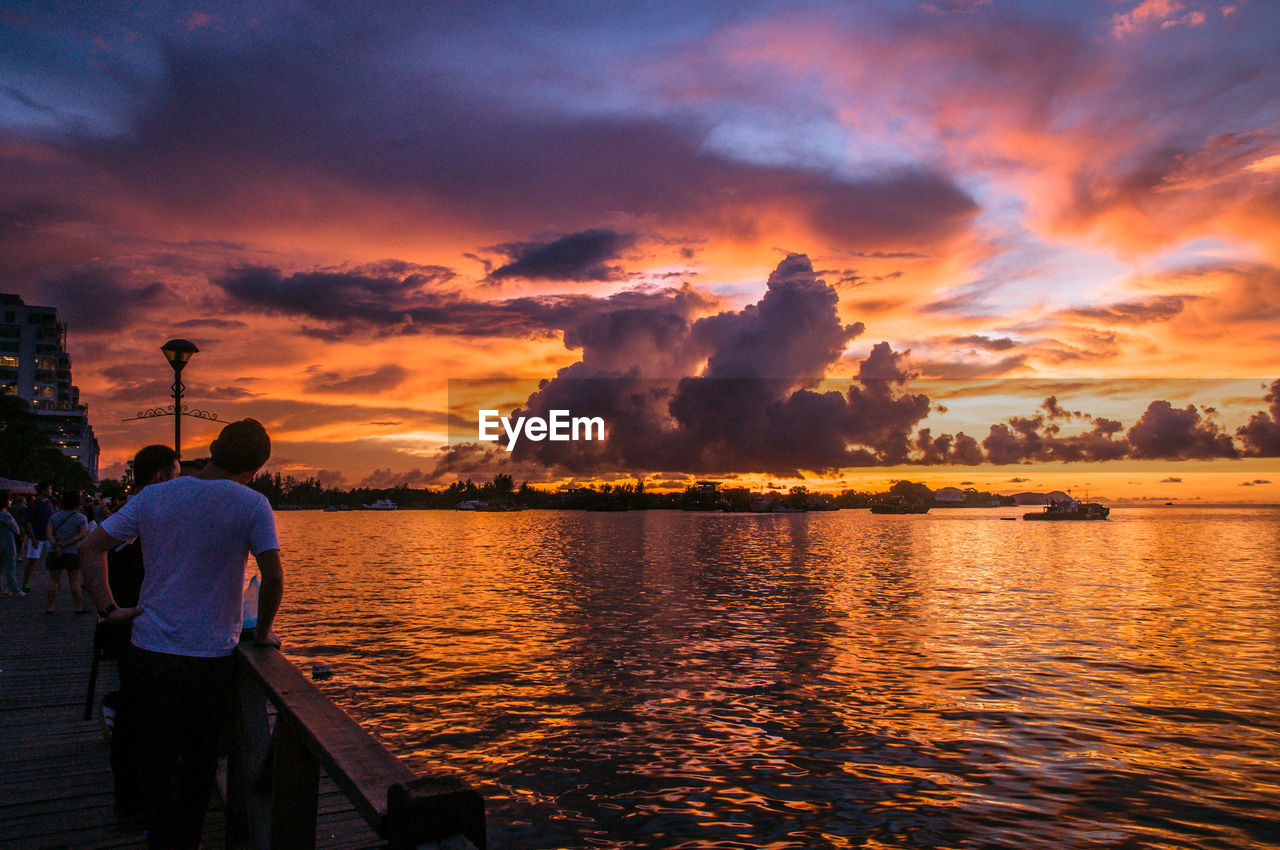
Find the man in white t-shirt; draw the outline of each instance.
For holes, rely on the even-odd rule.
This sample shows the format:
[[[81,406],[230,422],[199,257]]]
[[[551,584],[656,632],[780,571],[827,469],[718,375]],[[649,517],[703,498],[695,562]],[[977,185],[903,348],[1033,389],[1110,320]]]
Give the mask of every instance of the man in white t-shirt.
[[[241,633],[243,592],[248,555],[256,557],[261,579],[254,643],[279,645],[270,629],[282,596],[283,576],[274,518],[267,498],[245,486],[270,457],[270,439],[259,422],[249,419],[228,424],[211,446],[211,460],[199,474],[146,487],[80,544],[81,557],[100,615],[109,623],[134,620],[130,666],[140,730],[139,759],[144,788],[144,815],[150,847],[178,848],[197,847],[216,768],[216,742],[219,726],[230,718],[234,682],[233,653]],[[136,536],[141,538],[146,571],[136,608],[117,608],[107,580],[105,553]]]

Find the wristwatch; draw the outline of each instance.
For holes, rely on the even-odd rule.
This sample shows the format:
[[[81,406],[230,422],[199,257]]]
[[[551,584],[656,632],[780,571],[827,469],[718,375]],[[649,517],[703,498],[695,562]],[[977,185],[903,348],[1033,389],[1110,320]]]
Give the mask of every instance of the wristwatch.
[[[105,618],[118,609],[118,607],[115,603],[111,603],[105,608],[98,611],[100,617]]]

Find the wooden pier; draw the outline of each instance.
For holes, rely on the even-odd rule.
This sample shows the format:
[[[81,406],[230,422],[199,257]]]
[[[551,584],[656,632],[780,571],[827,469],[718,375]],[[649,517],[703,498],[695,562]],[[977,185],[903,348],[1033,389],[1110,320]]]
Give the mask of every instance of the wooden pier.
[[[229,793],[215,794],[206,821],[203,847],[417,847],[456,850],[484,845],[483,801],[456,778],[417,778],[319,692],[279,651],[242,647],[238,652],[239,705],[231,749]],[[101,717],[101,696],[119,686],[114,662],[101,663],[90,720],[84,720],[96,616],[74,613],[65,587],[54,615],[44,614],[46,575],[37,575],[33,593],[24,598],[0,598],[0,848],[116,848],[145,846],[145,833],[116,824],[107,742]]]

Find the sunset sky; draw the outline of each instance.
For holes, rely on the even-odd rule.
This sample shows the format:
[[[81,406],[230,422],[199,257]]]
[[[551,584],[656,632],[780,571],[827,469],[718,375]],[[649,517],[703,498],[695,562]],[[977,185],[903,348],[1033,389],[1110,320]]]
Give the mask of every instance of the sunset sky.
[[[686,474],[819,487],[880,487],[896,477],[997,490],[1076,488],[1111,498],[1280,502],[1280,6],[1268,0],[1162,0],[681,3],[5,3],[0,12],[0,290],[55,307],[68,326],[74,374],[103,450],[102,475],[115,476],[140,445],[171,439],[170,422],[120,422],[167,399],[169,373],[158,346],[181,336],[201,347],[185,375],[191,405],[266,423],[276,443],[272,469],[342,485],[443,484],[457,471],[483,479],[502,467],[543,482],[635,477],[676,486]],[[576,378],[595,380],[618,417],[608,450],[566,461],[531,451],[480,463],[464,441],[484,393],[535,411],[561,398],[586,404]],[[186,419],[184,455],[204,454],[217,426]]]

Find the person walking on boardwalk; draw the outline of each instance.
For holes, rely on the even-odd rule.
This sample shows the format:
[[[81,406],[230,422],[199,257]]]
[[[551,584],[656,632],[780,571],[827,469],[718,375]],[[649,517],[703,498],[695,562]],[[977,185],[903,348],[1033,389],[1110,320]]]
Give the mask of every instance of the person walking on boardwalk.
[[[121,688],[115,699],[115,723],[110,742],[110,761],[113,775],[116,817],[123,826],[130,826],[141,822],[143,814],[142,776],[136,756],[140,735],[129,664],[133,622],[110,623],[105,620],[99,623],[95,638],[106,657],[117,660]],[[115,605],[132,609],[138,605],[145,569],[140,538],[134,539],[108,553],[108,582]],[[169,446],[156,444],[144,447],[133,457],[133,494],[148,486],[170,480],[179,474],[178,454]]]
[[[76,613],[86,613],[82,593],[80,564],[78,554],[78,545],[88,533],[88,522],[81,509],[81,494],[77,491],[68,491],[62,495],[60,510],[52,515],[47,525],[46,536],[51,550],[47,557],[49,576],[46,613],[55,613],[55,605],[63,571],[67,575]]]
[[[134,620],[129,683],[139,724],[138,756],[144,784],[144,817],[150,848],[198,848],[215,772],[217,731],[231,716],[234,680],[233,656],[242,625],[242,598],[248,554],[255,556],[261,577],[254,643],[279,646],[271,628],[283,594],[283,573],[273,513],[265,497],[245,486],[270,457],[270,438],[260,423],[249,418],[226,425],[212,445],[210,462],[195,476],[184,476],[144,488],[89,536],[81,548],[81,557],[100,616],[110,624]],[[112,595],[105,554],[135,536],[141,539],[145,571],[138,606],[120,607]]]
[[[19,587],[16,575],[16,562],[20,552],[23,538],[23,533],[18,523],[8,510],[11,502],[11,492],[6,489],[0,489],[0,596],[26,596]]]
[[[36,489],[36,496],[27,507],[26,523],[24,529],[28,543],[27,548],[22,590],[28,594],[31,590],[31,580],[36,567],[45,563],[49,552],[47,541],[47,523],[55,511],[51,501],[52,485],[48,482],[40,482]]]

